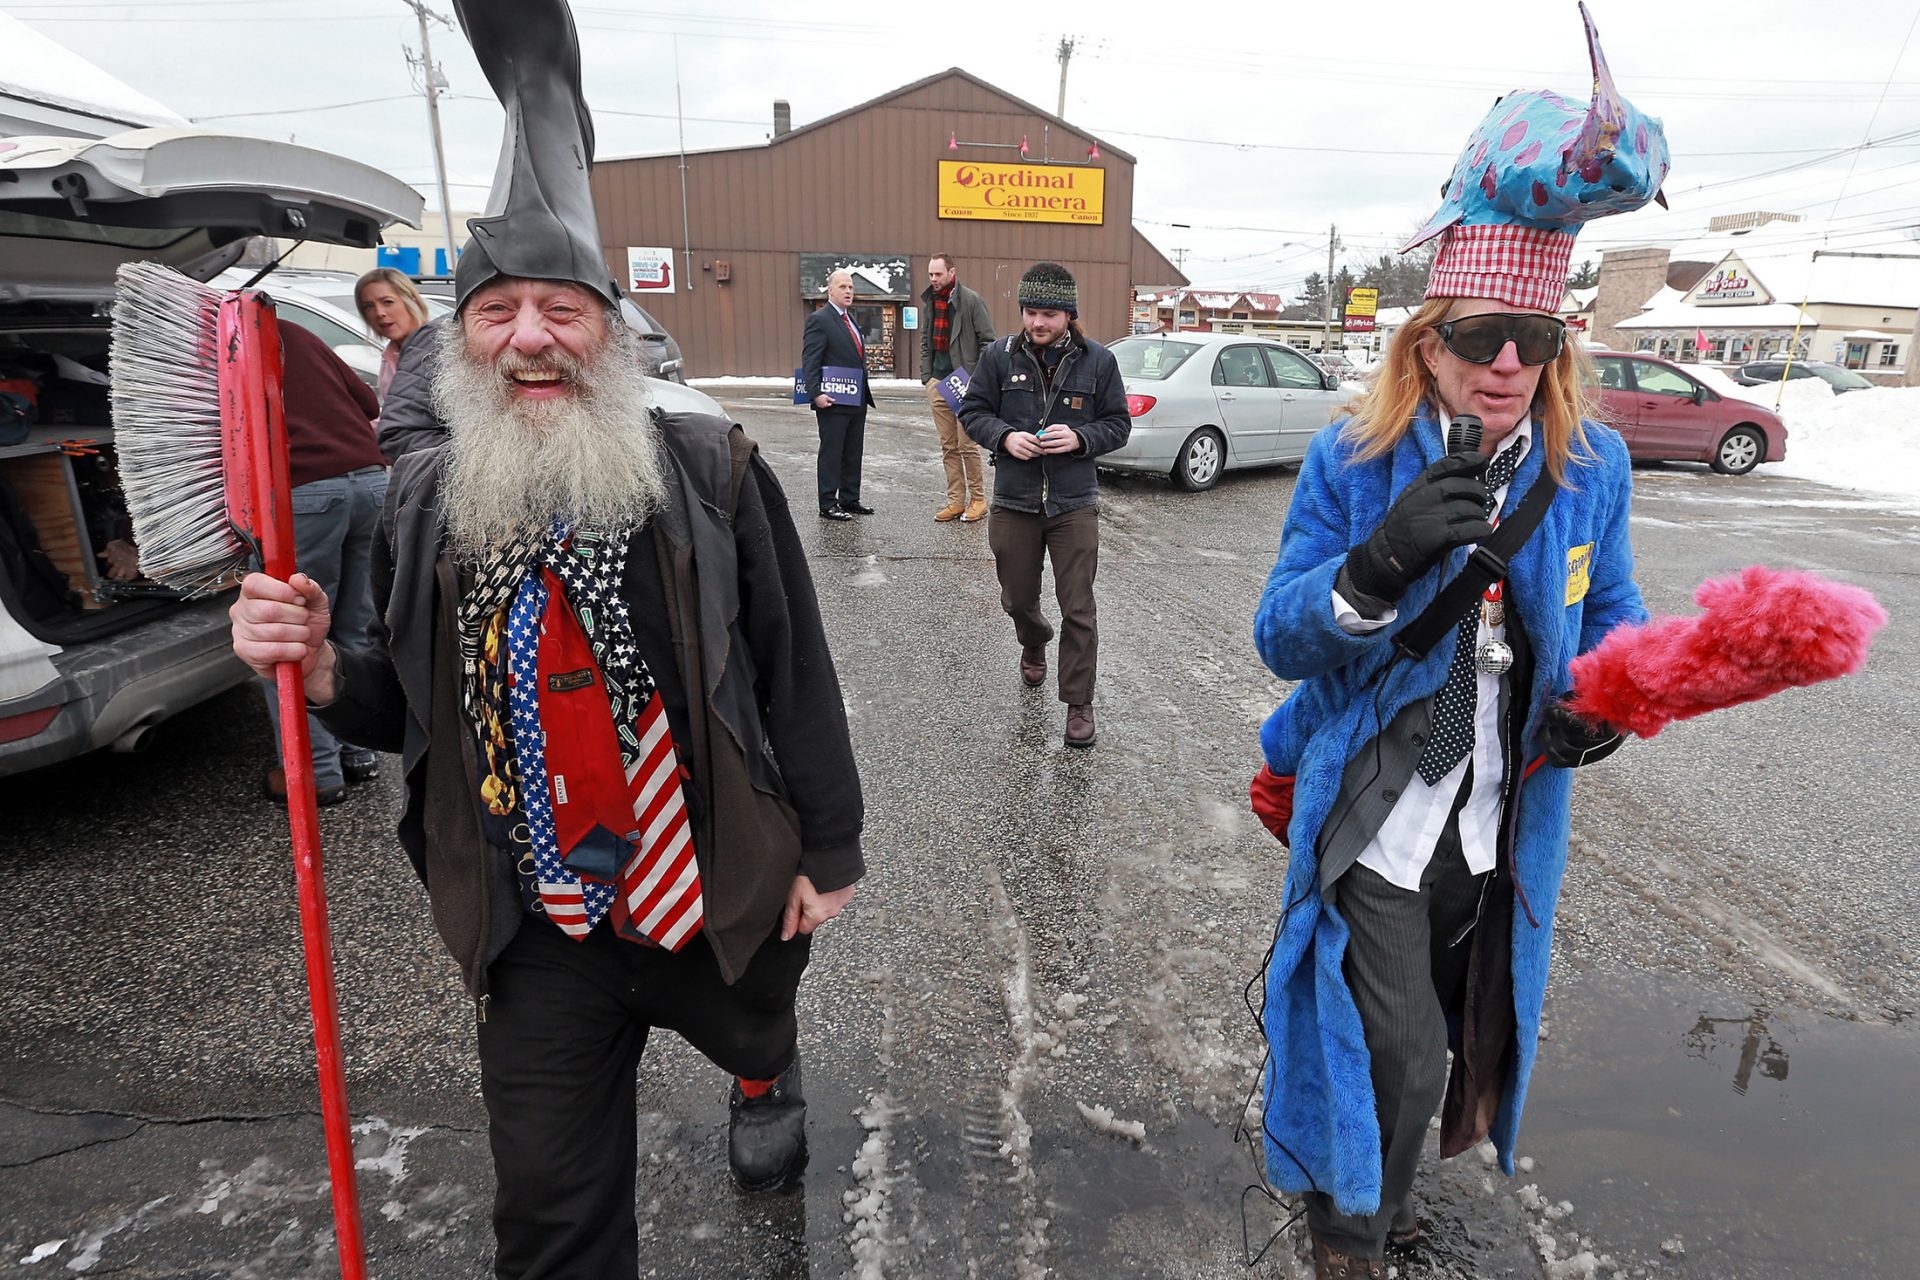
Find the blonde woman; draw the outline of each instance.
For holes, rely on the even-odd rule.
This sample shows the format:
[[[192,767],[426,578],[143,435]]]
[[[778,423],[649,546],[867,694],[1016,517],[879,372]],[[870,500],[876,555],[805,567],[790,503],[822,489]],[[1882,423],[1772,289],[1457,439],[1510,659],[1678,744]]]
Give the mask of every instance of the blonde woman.
[[[384,405],[403,347],[408,339],[429,321],[429,313],[422,295],[407,276],[392,268],[380,267],[366,272],[356,283],[354,294],[357,309],[370,328],[388,343],[382,358],[378,384],[379,397]]]

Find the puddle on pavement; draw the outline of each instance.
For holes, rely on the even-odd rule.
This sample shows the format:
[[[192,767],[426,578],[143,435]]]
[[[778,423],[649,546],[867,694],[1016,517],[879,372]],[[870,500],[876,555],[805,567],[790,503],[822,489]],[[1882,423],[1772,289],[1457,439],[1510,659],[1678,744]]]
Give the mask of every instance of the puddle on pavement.
[[[1573,1203],[1572,1225],[1634,1273],[1712,1277],[1914,1276],[1920,1249],[1920,1216],[1912,1212],[1920,1165],[1920,1037],[1911,1026],[1864,1025],[1755,1005],[1736,993],[1714,993],[1640,975],[1557,973],[1547,1012],[1551,1040],[1542,1045],[1519,1150],[1539,1161],[1532,1175],[1548,1200]]]

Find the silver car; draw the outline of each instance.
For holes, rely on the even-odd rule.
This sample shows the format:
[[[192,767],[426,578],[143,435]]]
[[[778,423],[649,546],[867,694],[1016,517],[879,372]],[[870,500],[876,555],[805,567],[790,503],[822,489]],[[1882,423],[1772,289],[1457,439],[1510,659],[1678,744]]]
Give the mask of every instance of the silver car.
[[[1125,384],[1133,431],[1126,446],[1099,459],[1109,468],[1169,475],[1175,484],[1192,492],[1213,487],[1224,470],[1300,462],[1313,435],[1337,416],[1349,398],[1336,379],[1300,353],[1273,341],[1236,334],[1179,333],[1121,338],[1111,345]]]

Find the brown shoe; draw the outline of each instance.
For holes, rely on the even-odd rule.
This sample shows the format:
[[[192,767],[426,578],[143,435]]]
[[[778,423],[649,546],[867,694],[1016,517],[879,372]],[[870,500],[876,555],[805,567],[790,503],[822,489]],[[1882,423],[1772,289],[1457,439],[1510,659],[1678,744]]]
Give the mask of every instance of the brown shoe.
[[[1384,1280],[1386,1270],[1383,1260],[1348,1256],[1333,1250],[1316,1238],[1313,1243],[1314,1280]]]
[[[976,522],[986,517],[988,513],[988,504],[985,498],[973,500],[959,518],[964,522]]]
[[[1047,673],[1047,656],[1045,646],[1022,646],[1019,665],[1021,678],[1028,687],[1038,687],[1045,681]]]
[[[1093,746],[1096,740],[1095,718],[1091,704],[1069,704],[1065,734],[1065,746],[1076,748],[1085,748]]]
[[[934,515],[934,520],[938,522],[949,522],[962,517],[966,509],[965,504],[958,502],[950,502]]]

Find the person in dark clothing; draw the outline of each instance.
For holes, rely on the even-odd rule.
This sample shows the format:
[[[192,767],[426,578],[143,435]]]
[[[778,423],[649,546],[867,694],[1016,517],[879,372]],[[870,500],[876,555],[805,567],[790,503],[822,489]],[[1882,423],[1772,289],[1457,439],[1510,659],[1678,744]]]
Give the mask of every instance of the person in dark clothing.
[[[958,415],[968,434],[995,457],[995,483],[989,533],[1005,609],[1021,642],[1020,673],[1028,687],[1038,687],[1046,678],[1046,647],[1054,632],[1038,607],[1043,557],[1051,560],[1062,618],[1058,697],[1068,705],[1065,743],[1072,748],[1092,747],[1096,736],[1093,702],[1098,641],[1094,593],[1099,541],[1098,486],[1094,458],[1125,445],[1131,430],[1124,385],[1115,358],[1104,346],[1087,338],[1078,323],[1077,286],[1069,271],[1055,263],[1038,263],[1022,277],[1018,295],[1022,310],[1022,333],[990,343],[978,362]]]
[[[936,522],[975,522],[986,517],[988,508],[982,457],[979,448],[966,434],[941,385],[957,372],[968,376],[996,336],[987,305],[978,293],[957,281],[957,264],[952,254],[943,252],[928,259],[928,285],[921,295],[924,315],[920,346],[920,369],[940,443],[947,487],[947,503],[933,517]]]
[[[820,439],[817,467],[819,514],[824,519],[843,521],[874,512],[859,501],[866,412],[874,402],[864,365],[864,344],[850,313],[854,290],[851,273],[843,270],[832,273],[827,286],[827,302],[808,317],[803,334],[801,381],[816,413]],[[852,397],[853,404],[834,397],[835,386],[822,384],[828,369],[850,370],[857,389],[839,388],[840,395]]]
[[[590,120],[578,95],[579,51],[564,0],[455,0],[478,59],[508,108],[510,185],[502,213],[475,221],[456,273],[457,308],[437,356],[431,391],[448,429],[445,443],[400,457],[374,552],[381,625],[364,648],[326,641],[327,598],[309,578],[246,577],[233,610],[235,651],[256,670],[299,660],[311,702],[338,732],[401,753],[407,788],[398,836],[426,886],[434,921],[475,1002],[481,1081],[498,1186],[492,1214],[501,1280],[601,1280],[638,1273],[636,1093],[639,1058],[655,1030],[675,1031],[730,1076],[728,1158],[734,1180],[750,1191],[786,1186],[808,1162],[795,1000],[815,930],[846,908],[862,875],[863,805],[843,701],[802,547],[777,479],[738,426],[715,415],[655,412],[634,336],[613,320],[618,293],[607,272],[581,157],[593,154]]]
[[[379,409],[373,392],[319,337],[296,324],[280,325],[284,367],[283,382],[297,567],[336,603],[331,618],[332,635],[343,644],[368,644],[375,624],[370,573],[374,534],[387,489],[387,470],[371,424]],[[345,798],[347,784],[377,777],[378,761],[374,750],[340,741],[317,716],[308,715],[317,803],[328,806]],[[270,672],[263,686],[277,760],[280,744],[278,698]],[[277,763],[263,777],[262,794],[284,804],[286,796],[284,768]]]

